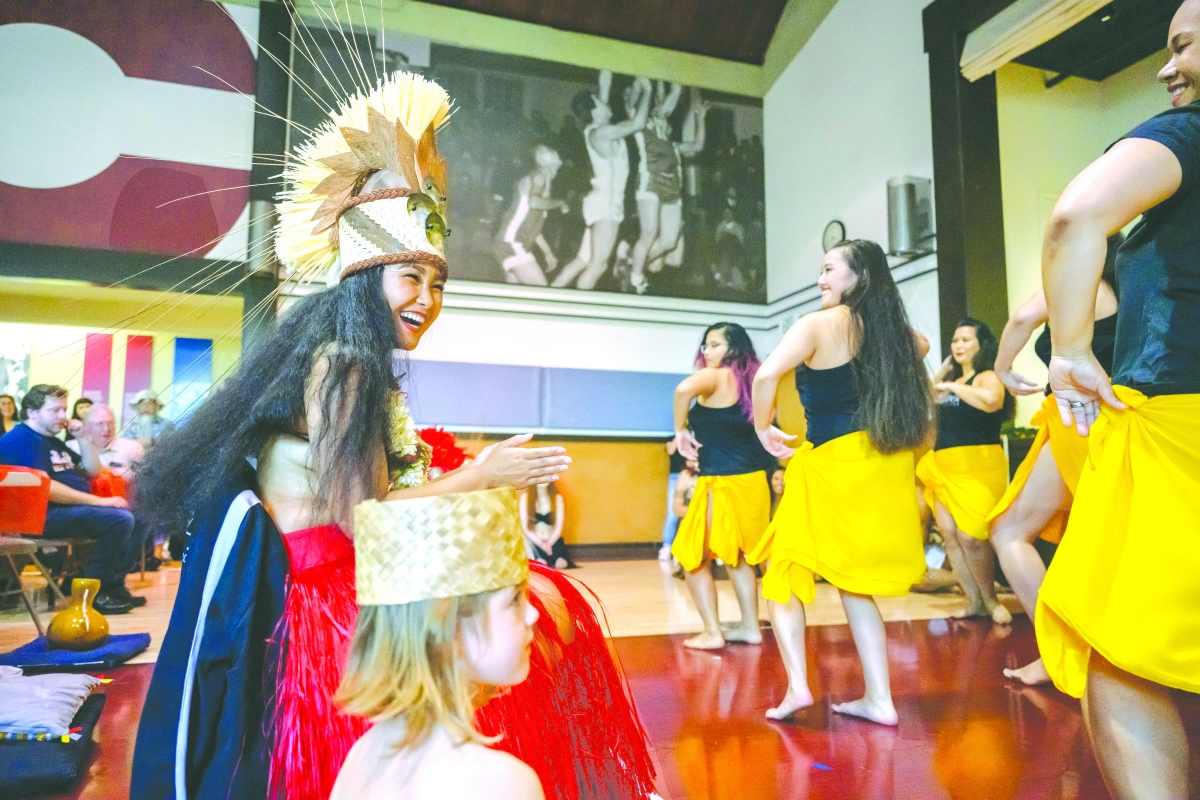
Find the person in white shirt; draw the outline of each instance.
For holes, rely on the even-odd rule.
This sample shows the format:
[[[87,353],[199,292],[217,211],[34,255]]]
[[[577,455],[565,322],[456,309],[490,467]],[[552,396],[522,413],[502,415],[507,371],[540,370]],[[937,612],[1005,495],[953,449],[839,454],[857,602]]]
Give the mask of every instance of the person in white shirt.
[[[89,409],[84,418],[83,434],[95,445],[101,465],[109,470],[115,475],[128,480],[132,477],[132,465],[144,455],[144,448],[138,440],[116,437],[115,416],[110,407],[104,404],[95,404]],[[78,439],[67,442],[67,446],[77,453],[81,452]]]

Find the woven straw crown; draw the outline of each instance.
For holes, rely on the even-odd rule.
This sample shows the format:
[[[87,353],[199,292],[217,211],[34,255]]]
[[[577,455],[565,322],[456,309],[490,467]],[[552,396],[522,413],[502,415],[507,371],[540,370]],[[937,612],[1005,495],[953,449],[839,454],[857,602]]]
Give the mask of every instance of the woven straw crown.
[[[355,534],[357,597],[360,606],[403,604],[423,600],[468,595],[519,584],[527,579],[529,572],[515,491],[511,489],[496,489],[407,500],[362,502],[355,509]]]

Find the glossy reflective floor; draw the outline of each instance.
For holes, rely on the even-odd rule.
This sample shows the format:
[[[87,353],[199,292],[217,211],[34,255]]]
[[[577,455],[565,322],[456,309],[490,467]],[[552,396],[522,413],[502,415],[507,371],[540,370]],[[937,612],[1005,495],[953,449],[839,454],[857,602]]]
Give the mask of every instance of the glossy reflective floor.
[[[862,799],[991,798],[1107,798],[1083,730],[1078,703],[1049,688],[1016,688],[1003,679],[1000,669],[1033,660],[1036,649],[1032,629],[1023,614],[1007,629],[984,622],[944,619],[963,604],[958,595],[917,595],[881,601],[889,638],[889,664],[900,725],[893,729],[830,713],[830,703],[853,699],[862,694],[861,668],[834,589],[824,584],[809,611],[808,660],[815,705],[786,723],[767,722],[763,712],[782,698],[787,683],[772,634],[761,646],[730,646],[716,654],[683,649],[684,633],[699,630],[699,622],[682,582],[671,578],[657,562],[593,562],[572,573],[593,588],[605,603],[614,640],[661,770],[660,783],[667,800],[766,800],[776,798]],[[153,664],[141,663],[114,669],[89,775],[68,797],[95,800],[127,797],[133,742]],[[151,599],[146,608],[113,620],[115,631],[150,630],[154,645],[140,658],[153,661],[175,597],[178,570],[165,570],[140,581],[131,576],[130,589]],[[30,620],[18,609],[0,613],[0,651],[22,644],[35,634]],[[1195,785],[1200,787],[1200,697],[1181,697],[1192,740]],[[736,608],[727,581],[720,581],[722,617],[735,618]]]
[[[900,725],[893,729],[831,713],[830,703],[858,698],[863,690],[860,665],[847,626],[810,627],[807,640],[809,673],[816,704],[787,723],[767,722],[762,713],[781,699],[787,683],[772,637],[761,647],[731,647],[717,654],[688,651],[680,646],[681,636],[628,637],[614,641],[663,772],[663,784],[672,797],[700,800],[798,798],[874,800],[885,798],[1043,799],[1108,798],[1083,731],[1079,703],[1049,688],[1014,688],[1002,677],[1001,668],[1033,659],[1035,647],[1031,624],[1021,615],[1009,630],[980,621],[930,620],[888,623],[890,669]],[[1200,768],[1200,697],[1181,696],[1193,749],[1193,765]]]

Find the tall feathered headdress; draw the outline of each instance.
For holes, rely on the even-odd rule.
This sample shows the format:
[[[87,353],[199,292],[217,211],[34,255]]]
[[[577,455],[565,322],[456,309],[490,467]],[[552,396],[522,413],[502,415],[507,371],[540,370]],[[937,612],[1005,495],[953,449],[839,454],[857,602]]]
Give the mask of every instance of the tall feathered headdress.
[[[446,273],[443,246],[446,229],[446,167],[436,148],[435,133],[450,115],[450,98],[440,86],[416,74],[397,72],[383,78],[372,91],[351,96],[294,153],[283,173],[284,189],[279,193],[276,254],[297,280],[305,282],[324,278],[330,286],[359,269],[380,265],[419,262],[431,264]]]

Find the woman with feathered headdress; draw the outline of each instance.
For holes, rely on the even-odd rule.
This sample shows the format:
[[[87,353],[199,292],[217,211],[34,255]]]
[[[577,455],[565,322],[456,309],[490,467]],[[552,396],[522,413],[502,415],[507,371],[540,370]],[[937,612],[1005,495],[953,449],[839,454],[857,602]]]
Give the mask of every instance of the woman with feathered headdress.
[[[427,482],[430,454],[407,411],[399,382],[404,353],[414,348],[439,315],[448,268],[443,256],[446,212],[445,164],[436,151],[435,132],[450,115],[450,100],[440,86],[415,75],[395,72],[369,91],[348,98],[297,152],[285,170],[275,247],[280,260],[300,282],[323,279],[331,288],[306,296],[255,341],[235,372],[180,429],[167,435],[139,471],[137,507],[165,529],[189,529],[190,537],[176,605],[145,704],[134,761],[132,798],[206,796],[325,800],[348,749],[367,727],[366,721],[339,713],[332,702],[355,617],[354,548],[349,535],[352,509],[363,500],[412,498],[502,487],[521,488],[555,480],[570,462],[561,448],[519,448],[529,437],[515,437],[485,450],[474,462]],[[629,747],[646,749],[640,728],[626,705],[635,733]]]

